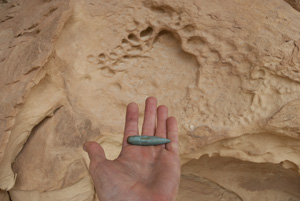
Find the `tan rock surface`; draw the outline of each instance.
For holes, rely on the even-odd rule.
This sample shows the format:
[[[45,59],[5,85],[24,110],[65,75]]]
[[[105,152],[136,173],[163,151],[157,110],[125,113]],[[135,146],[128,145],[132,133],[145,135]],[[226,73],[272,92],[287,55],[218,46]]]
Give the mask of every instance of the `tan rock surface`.
[[[292,6],[292,7],[298,11],[300,11],[300,1],[298,0],[284,0]]]
[[[0,27],[1,42],[1,66],[0,93],[2,96],[0,104],[1,112],[0,159],[1,160],[0,167],[0,188],[6,190],[12,188],[14,184],[15,176],[11,169],[11,166],[30,134],[34,126],[48,116],[52,114],[54,110],[61,106],[60,100],[62,95],[59,93],[52,96],[51,92],[56,91],[56,84],[48,80],[46,74],[44,67],[53,50],[53,41],[57,36],[56,34],[60,31],[67,17],[67,11],[70,10],[67,3],[63,3],[59,1],[46,2],[37,0],[29,3],[21,1],[12,1],[1,3],[0,12],[2,15]],[[40,82],[44,78],[45,82]]]
[[[271,0],[265,1],[204,0],[182,1],[157,0],[141,1],[132,0],[120,1],[89,0],[83,1],[33,0],[29,2],[15,0],[0,2],[0,107],[0,189],[9,190],[12,201],[81,200],[95,200],[95,192],[87,171],[88,159],[81,146],[86,140],[95,140],[102,144],[109,158],[114,159],[120,151],[125,110],[127,104],[133,100],[142,107],[146,96],[157,96],[159,103],[168,106],[172,115],[179,120],[181,160],[184,165],[180,190],[177,200],[299,200],[300,134],[299,102],[300,98],[300,16],[298,1]],[[277,174],[281,175],[284,186],[279,185]],[[206,154],[219,157],[200,157]]]
[[[182,175],[189,175],[190,180],[198,183],[199,177],[202,181],[203,177],[211,183],[216,183],[223,187],[214,187],[213,189],[207,185],[199,188],[198,191],[202,192],[203,196],[209,196],[214,198],[205,199],[207,200],[225,200],[230,201],[241,200],[245,201],[262,200],[275,200],[294,201],[299,200],[300,194],[300,185],[299,174],[293,170],[285,169],[278,164],[264,163],[253,163],[227,157],[208,157],[206,154],[199,159],[190,161],[190,162],[182,167]],[[185,180],[182,180],[180,188],[183,192],[194,188],[192,187],[187,188]],[[191,196],[191,199],[181,199],[184,200],[194,200]],[[227,192],[223,192],[225,188]],[[239,194],[238,198],[235,194]],[[203,199],[199,198],[199,200],[205,200]]]

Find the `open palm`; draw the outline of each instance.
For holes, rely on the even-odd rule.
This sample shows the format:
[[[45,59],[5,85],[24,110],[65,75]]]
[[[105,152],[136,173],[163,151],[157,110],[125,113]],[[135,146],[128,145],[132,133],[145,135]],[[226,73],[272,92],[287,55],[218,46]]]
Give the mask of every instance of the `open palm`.
[[[94,142],[87,142],[84,146],[90,157],[90,166],[89,170],[93,180],[99,200],[104,201],[165,201],[174,200],[178,189],[180,177],[180,167],[178,141],[178,131],[176,119],[173,117],[168,117],[168,108],[165,106],[159,106],[157,109],[157,100],[153,97],[149,97],[146,101],[145,113],[142,131],[142,135],[163,137],[171,140],[171,142],[165,145],[149,146],[141,146],[131,145],[127,143],[127,137],[134,135],[138,135],[138,106],[134,103],[130,103],[127,107],[126,118],[122,150],[118,158],[112,161],[106,159],[103,148],[98,143]]]

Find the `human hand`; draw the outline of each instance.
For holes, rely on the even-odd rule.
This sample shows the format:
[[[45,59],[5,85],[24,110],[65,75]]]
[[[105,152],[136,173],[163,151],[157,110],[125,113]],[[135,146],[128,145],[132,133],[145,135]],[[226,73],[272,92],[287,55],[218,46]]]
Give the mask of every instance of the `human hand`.
[[[89,171],[93,180],[98,197],[100,201],[174,201],[177,193],[180,179],[180,166],[178,140],[178,128],[176,119],[173,117],[168,117],[168,108],[165,106],[159,106],[157,109],[157,102],[155,97],[149,97],[146,101],[144,120],[142,130],[142,135],[163,137],[172,140],[168,144],[153,146],[141,146],[131,145],[127,143],[127,137],[139,134],[138,127],[138,119],[139,115],[137,103],[131,103],[127,106],[125,127],[122,148],[121,152],[117,159],[111,161],[106,159],[103,148],[97,142],[85,142],[84,149],[89,153],[90,162]],[[157,118],[157,127],[156,124],[156,116]]]

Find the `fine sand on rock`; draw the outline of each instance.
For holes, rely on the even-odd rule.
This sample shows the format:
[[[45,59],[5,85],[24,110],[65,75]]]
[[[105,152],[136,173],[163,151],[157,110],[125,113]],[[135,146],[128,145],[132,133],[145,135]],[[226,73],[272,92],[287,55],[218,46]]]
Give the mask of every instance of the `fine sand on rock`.
[[[29,0],[0,0],[0,201],[97,201],[92,181],[88,173],[89,158],[82,148],[84,141],[95,140],[103,146],[109,159],[117,158],[121,148],[126,105],[134,100],[142,109],[147,96],[156,96],[159,104],[167,105],[171,115],[176,117],[179,123],[180,154],[182,166],[181,181],[177,201],[251,201],[255,200],[276,201],[300,201],[300,5],[299,0],[246,0],[242,1],[230,0],[143,0],[106,1],[102,0]],[[141,108],[140,117],[144,114]]]

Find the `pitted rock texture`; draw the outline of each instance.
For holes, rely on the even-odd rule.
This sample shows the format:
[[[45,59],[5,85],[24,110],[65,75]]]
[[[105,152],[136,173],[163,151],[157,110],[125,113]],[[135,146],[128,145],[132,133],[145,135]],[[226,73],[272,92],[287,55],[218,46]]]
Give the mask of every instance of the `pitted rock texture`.
[[[89,0],[84,1],[72,0],[34,0],[27,2],[20,0],[0,1],[0,123],[0,179],[1,199],[7,199],[7,190],[12,201],[96,200],[93,184],[88,174],[88,158],[81,145],[88,140],[95,140],[103,146],[109,159],[116,158],[120,151],[126,105],[134,100],[142,108],[146,97],[155,95],[160,103],[169,106],[170,115],[177,117],[179,124],[180,154],[184,169],[177,200],[276,200],[299,200],[300,160],[300,120],[299,116],[300,84],[300,21],[299,2],[286,0],[247,1],[211,1],[197,0],[185,1],[153,0],[138,1],[134,0],[119,1]],[[275,175],[280,173],[283,188],[278,184]],[[274,181],[274,186],[260,178]],[[253,174],[250,169],[255,169],[260,175]]]

